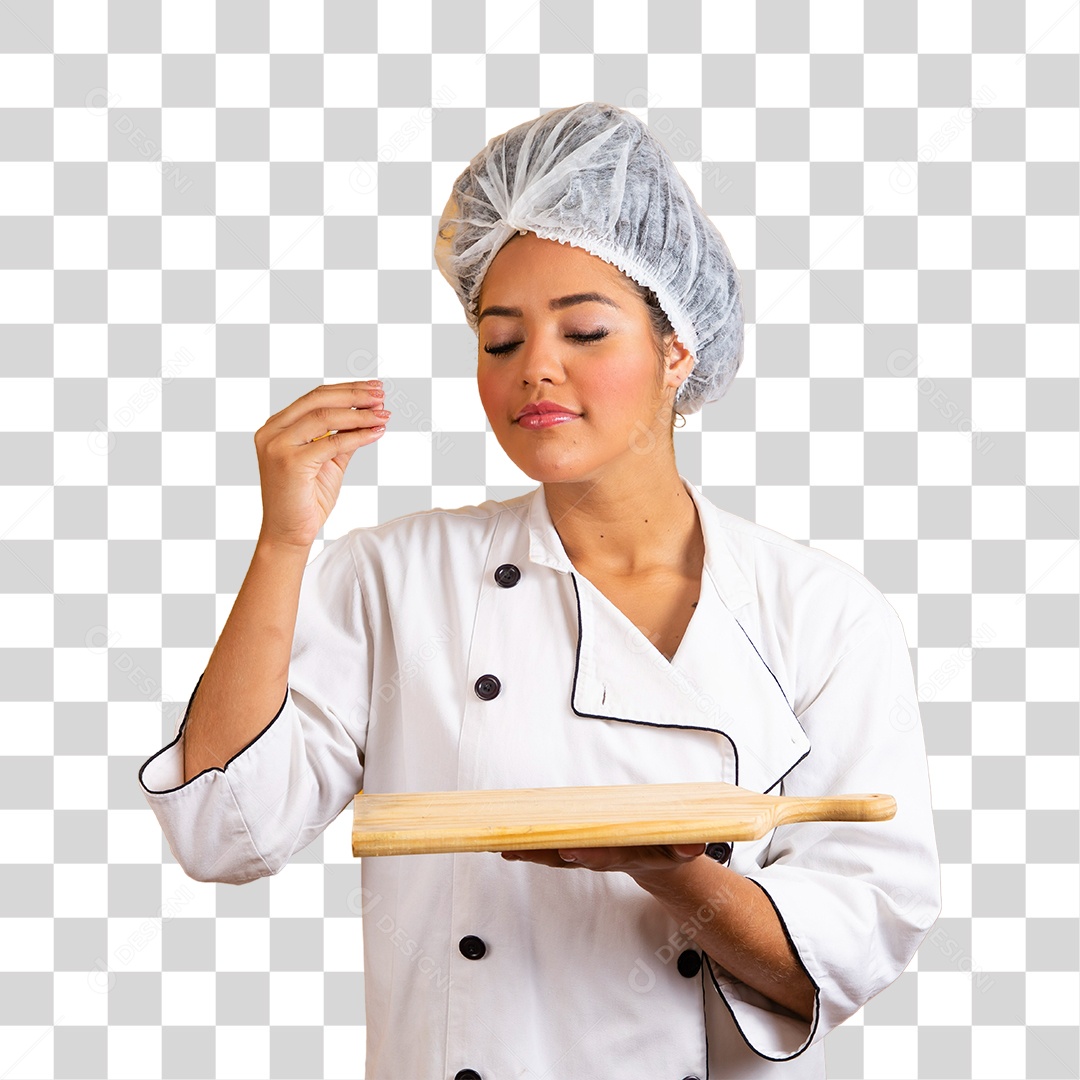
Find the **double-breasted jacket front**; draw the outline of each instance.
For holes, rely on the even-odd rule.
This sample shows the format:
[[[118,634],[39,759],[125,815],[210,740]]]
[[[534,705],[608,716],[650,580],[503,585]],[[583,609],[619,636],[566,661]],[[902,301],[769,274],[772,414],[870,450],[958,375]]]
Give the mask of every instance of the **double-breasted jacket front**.
[[[720,509],[680,476],[698,511],[706,546],[699,601],[671,662],[569,561],[548,510],[543,486],[507,501],[415,513],[333,539],[305,568],[285,697],[276,716],[226,764],[183,782],[184,719],[174,740],[144,763],[138,776],[178,863],[196,880],[242,883],[279,872],[363,791],[371,793],[721,780],[761,793],[797,795],[885,792],[897,798],[897,815],[885,822],[806,822],[780,826],[759,840],[730,843],[718,836],[707,852],[763,889],[817,993],[809,1022],[728,973],[703,953],[697,938],[722,909],[707,905],[682,923],[627,875],[504,861],[498,853],[415,855],[361,859],[368,1080],[556,1078],[825,1077],[822,1039],[903,972],[940,911],[940,876],[923,736],[906,637],[896,611],[863,575],[837,558]]]

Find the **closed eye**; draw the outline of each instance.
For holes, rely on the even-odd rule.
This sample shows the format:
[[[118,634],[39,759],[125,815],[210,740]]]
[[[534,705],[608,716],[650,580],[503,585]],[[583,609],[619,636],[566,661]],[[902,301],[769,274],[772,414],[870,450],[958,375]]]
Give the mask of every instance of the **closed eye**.
[[[570,334],[565,336],[571,339],[586,343],[600,340],[608,335],[608,331],[601,330],[591,334]],[[513,342],[502,345],[493,347],[489,345],[484,347],[484,351],[492,355],[502,355],[510,352],[518,346],[521,342]]]

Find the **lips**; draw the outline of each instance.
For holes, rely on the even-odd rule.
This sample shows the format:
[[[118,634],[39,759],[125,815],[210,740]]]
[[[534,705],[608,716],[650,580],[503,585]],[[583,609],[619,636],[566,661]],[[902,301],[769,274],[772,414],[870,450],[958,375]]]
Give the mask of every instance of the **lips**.
[[[548,400],[540,400],[526,405],[519,411],[515,419],[519,421],[524,417],[531,414],[550,415],[558,415],[579,416],[575,411],[556,402]]]

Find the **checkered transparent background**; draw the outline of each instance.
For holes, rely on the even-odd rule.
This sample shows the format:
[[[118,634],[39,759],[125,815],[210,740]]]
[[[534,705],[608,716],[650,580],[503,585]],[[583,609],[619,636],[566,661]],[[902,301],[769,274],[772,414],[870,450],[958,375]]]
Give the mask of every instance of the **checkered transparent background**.
[[[252,432],[316,383],[381,375],[394,416],[382,441],[356,454],[324,537],[421,509],[510,497],[536,486],[507,460],[489,431],[475,388],[475,340],[431,257],[435,228],[454,177],[491,136],[546,110],[595,98],[636,110],[659,135],[728,242],[743,279],[748,345],[736,383],[675,435],[680,470],[720,506],[831,552],[865,572],[903,616],[920,693],[942,860],[944,912],[905,974],[826,1040],[829,1077],[1076,1077],[1080,1068],[1078,656],[1080,21],[1077,2],[706,3],[671,0],[412,3],[165,0],[0,0],[0,428],[3,756],[0,760],[0,969],[0,1075],[11,1077],[362,1077],[364,1050],[361,920],[345,904],[359,877],[345,814],[278,876],[239,887],[192,882],[175,863],[137,785],[137,766],[171,738],[245,575],[262,514]]]

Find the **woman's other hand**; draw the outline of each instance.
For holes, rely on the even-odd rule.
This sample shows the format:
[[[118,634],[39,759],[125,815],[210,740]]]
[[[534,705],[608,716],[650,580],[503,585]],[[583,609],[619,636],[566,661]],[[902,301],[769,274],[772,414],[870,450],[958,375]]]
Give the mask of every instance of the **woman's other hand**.
[[[692,844],[580,848],[549,850],[526,850],[503,852],[502,857],[509,861],[527,861],[558,868],[573,869],[577,868],[603,872],[616,871],[624,872],[633,877],[654,877],[667,871],[674,870],[704,855],[706,844]]]

